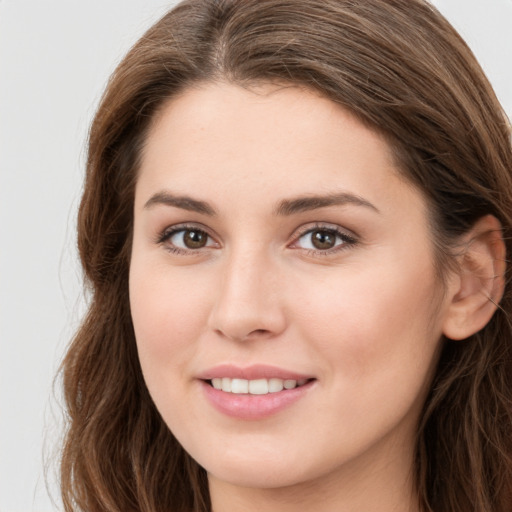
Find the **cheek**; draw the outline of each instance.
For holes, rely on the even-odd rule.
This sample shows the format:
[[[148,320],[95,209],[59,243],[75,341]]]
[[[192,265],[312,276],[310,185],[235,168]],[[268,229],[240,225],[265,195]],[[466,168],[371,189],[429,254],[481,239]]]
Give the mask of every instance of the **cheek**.
[[[441,335],[441,327],[435,323],[435,296],[437,287],[431,264],[419,265],[408,268],[383,262],[372,270],[359,271],[355,268],[340,269],[339,275],[319,287],[307,282],[296,294],[306,297],[297,316],[303,319],[301,326],[304,336],[314,344],[320,353],[329,355],[334,375],[355,379],[389,377],[390,371],[403,376],[403,365],[425,371],[429,368]]]
[[[303,301],[297,317],[301,319],[298,337],[308,341],[310,359],[323,369],[321,387],[326,391],[333,390],[330,400],[320,405],[319,416],[324,417],[329,428],[340,433],[332,449],[345,450],[345,441],[360,447],[401,423],[404,427],[403,434],[414,432],[415,424],[424,402],[434,367],[441,331],[432,328],[433,302],[436,286],[430,266],[404,272],[403,268],[387,266],[385,273],[378,270],[359,272],[354,268],[339,273],[339,280],[335,279],[321,289],[307,284],[299,292],[309,291],[308,299]]]
[[[147,381],[156,378],[161,374],[165,376],[166,370],[178,367],[191,358],[196,346],[195,342],[201,335],[207,321],[209,306],[208,282],[194,277],[187,272],[172,273],[167,269],[152,265],[150,271],[139,267],[135,261],[130,272],[130,296],[131,312],[141,365]]]

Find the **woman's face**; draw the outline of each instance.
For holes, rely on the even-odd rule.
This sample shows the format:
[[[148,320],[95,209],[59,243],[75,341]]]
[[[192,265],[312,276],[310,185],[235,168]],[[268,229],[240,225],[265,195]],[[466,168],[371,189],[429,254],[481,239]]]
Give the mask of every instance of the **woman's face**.
[[[208,471],[211,481],[255,487],[278,487],[366,472],[393,475],[411,470],[416,424],[431,377],[449,304],[435,273],[432,241],[423,196],[399,176],[385,141],[332,102],[295,87],[262,86],[249,90],[226,84],[211,84],[193,88],[170,101],[156,119],[149,134],[136,187],[134,236],[130,275],[131,309],[142,370],[151,396],[168,426],[189,453]]]

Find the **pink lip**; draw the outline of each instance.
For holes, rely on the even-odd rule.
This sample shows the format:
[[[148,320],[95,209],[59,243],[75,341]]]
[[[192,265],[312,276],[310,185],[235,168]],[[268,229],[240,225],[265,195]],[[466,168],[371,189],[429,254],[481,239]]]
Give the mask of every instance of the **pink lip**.
[[[203,393],[209,403],[218,411],[228,416],[243,420],[259,420],[274,415],[305,397],[315,384],[316,380],[309,376],[266,365],[258,365],[242,368],[227,364],[217,366],[202,373],[199,377]],[[285,380],[289,379],[296,380],[308,379],[307,383],[293,389],[263,395],[235,394],[215,389],[208,381],[219,377],[238,378],[252,380],[260,378],[279,378]]]
[[[207,382],[201,381],[204,394],[209,402],[218,411],[228,416],[243,420],[258,420],[266,418],[279,412],[298,401],[307,394],[314,384],[315,381],[311,381],[302,386],[289,390],[263,395],[235,394],[221,391],[214,388]]]
[[[269,365],[259,364],[246,367],[241,367],[230,364],[222,364],[207,370],[199,374],[198,378],[202,380],[210,380],[214,378],[220,378],[224,377],[231,378],[238,378],[248,380],[277,378],[285,380],[300,380],[313,378],[313,376],[301,374]]]

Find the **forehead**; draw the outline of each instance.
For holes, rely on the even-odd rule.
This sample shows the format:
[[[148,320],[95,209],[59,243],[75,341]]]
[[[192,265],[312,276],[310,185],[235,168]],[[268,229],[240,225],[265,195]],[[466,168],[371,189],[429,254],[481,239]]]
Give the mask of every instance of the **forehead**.
[[[345,109],[314,92],[297,87],[266,84],[249,89],[226,83],[213,83],[190,88],[167,102],[155,118],[146,141],[135,199],[141,201],[159,189],[171,189],[175,193],[193,194],[218,202],[230,196],[232,203],[248,201],[259,194],[259,201],[275,201],[287,196],[327,193],[340,190],[367,196],[369,201],[392,202],[405,186],[395,166],[389,146],[382,135],[364,125]]]

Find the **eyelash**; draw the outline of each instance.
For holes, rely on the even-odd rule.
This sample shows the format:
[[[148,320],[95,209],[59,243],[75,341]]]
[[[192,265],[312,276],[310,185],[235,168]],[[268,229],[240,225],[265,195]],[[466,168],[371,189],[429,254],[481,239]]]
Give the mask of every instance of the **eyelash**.
[[[207,246],[196,249],[183,249],[167,243],[173,236],[181,232],[185,233],[188,231],[198,232],[207,236],[207,238],[213,240],[214,238],[209,234],[207,230],[196,225],[182,224],[166,228],[158,237],[156,241],[157,244],[164,245],[167,250],[172,253],[181,255],[196,254],[202,249],[207,248]]]
[[[302,249],[307,255],[318,256],[327,256],[335,254],[357,244],[358,240],[355,236],[346,232],[336,226],[321,224],[319,223],[312,226],[310,225],[301,229],[294,237],[292,243],[287,246],[292,247],[298,243],[300,239],[309,234],[319,231],[325,232],[335,236],[336,241],[341,240],[341,242],[331,248],[325,249]],[[202,233],[210,240],[214,240],[207,230],[196,225],[183,224],[166,228],[157,237],[156,244],[165,245],[166,250],[174,254],[183,255],[197,254],[203,249],[211,247],[212,246],[204,246],[197,249],[184,249],[167,243],[172,237],[181,232],[192,231]]]
[[[328,225],[318,223],[312,226],[310,225],[301,229],[297,235],[291,245],[297,244],[300,239],[305,236],[319,231],[331,234],[336,237],[336,241],[341,240],[341,242],[333,247],[325,250],[319,249],[303,249],[308,255],[317,256],[330,256],[354,246],[358,243],[356,236],[349,234],[345,231],[334,225]]]

